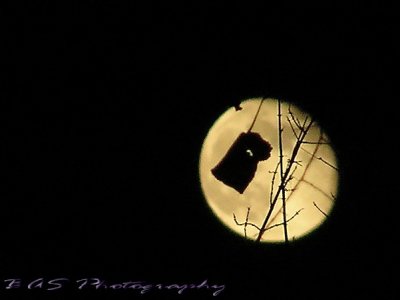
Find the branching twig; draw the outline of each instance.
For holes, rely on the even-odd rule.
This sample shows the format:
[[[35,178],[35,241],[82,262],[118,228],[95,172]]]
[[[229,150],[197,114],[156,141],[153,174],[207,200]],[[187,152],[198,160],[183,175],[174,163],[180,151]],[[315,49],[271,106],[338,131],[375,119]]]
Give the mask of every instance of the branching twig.
[[[246,238],[247,236],[247,228],[249,217],[250,211],[250,207],[248,207],[247,210],[246,218],[244,228],[244,232]]]
[[[288,183],[289,182],[294,179],[294,174],[296,171],[298,167],[299,166],[295,166],[293,170],[288,179]]]
[[[301,162],[303,161],[294,161],[293,163],[299,166],[302,166]]]
[[[290,116],[292,120],[298,128],[302,131],[302,127],[300,123],[300,120],[296,117],[294,115],[292,111],[291,110],[291,106],[289,105],[288,111]]]
[[[315,202],[313,202],[314,206],[326,217],[328,217],[328,213],[327,215],[323,210],[322,212],[322,208],[321,210]]]
[[[281,186],[286,185],[283,179],[284,178],[283,163],[283,152],[282,133],[283,131],[281,119],[282,116],[281,111],[281,100],[278,99],[278,119],[279,141],[279,154],[280,174]],[[286,191],[285,187],[281,187],[282,198],[283,220],[284,236],[286,244],[288,241],[287,218],[286,217]]]
[[[300,129],[302,130],[303,133],[306,126],[309,116],[306,116],[304,120],[304,122]],[[303,142],[305,137],[305,135],[302,141]]]
[[[280,165],[280,162],[278,162],[278,163],[275,168],[275,170],[271,173],[273,174],[271,182],[271,188],[269,202],[271,206],[273,194],[274,188],[275,179],[279,165]]]
[[[284,222],[280,223],[278,223],[270,226],[266,228],[263,230],[264,232],[273,228],[284,225]],[[286,224],[287,223],[294,219],[304,208],[302,208],[296,212],[293,216],[286,220]]]
[[[233,212],[233,217],[236,224],[236,225],[240,226],[244,226],[245,237],[247,237],[247,226],[251,226],[255,228],[260,231],[261,229],[256,225],[250,222],[248,222],[249,219],[250,207],[248,207],[246,217],[246,221],[242,223],[240,223],[238,222],[235,214]]]
[[[287,120],[291,128],[293,133],[296,138],[297,139],[298,139],[298,135],[292,123],[292,120],[288,117],[287,116]]]

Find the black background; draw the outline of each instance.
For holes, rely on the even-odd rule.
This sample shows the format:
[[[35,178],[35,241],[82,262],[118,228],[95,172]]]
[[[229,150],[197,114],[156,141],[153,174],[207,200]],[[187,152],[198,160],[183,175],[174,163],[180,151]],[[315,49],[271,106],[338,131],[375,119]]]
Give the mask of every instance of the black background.
[[[229,6],[197,4],[117,4],[112,1],[57,5],[50,1],[28,5],[3,5],[1,80],[1,261],[1,279],[12,278],[100,277],[113,281],[140,280],[169,283],[200,282],[207,278],[211,282],[226,284],[226,289],[219,297],[230,299],[236,294],[253,300],[268,297],[287,299],[295,296],[319,299],[330,296],[393,298],[389,284],[392,273],[390,254],[394,221],[389,215],[392,196],[382,183],[392,159],[388,154],[390,120],[395,118],[387,104],[392,97],[393,79],[388,75],[396,53],[392,47],[394,13],[390,7],[376,7],[359,4],[307,6],[273,5],[253,6],[234,1]],[[341,174],[339,196],[332,216],[320,230],[288,247],[280,245],[260,245],[245,241],[227,230],[213,217],[202,195],[198,174],[198,163],[201,146],[209,128],[220,114],[238,101],[255,96],[271,96],[294,102],[315,116],[330,135],[337,152]],[[106,293],[102,291],[93,296],[143,298],[133,291]],[[198,297],[207,298],[211,293],[187,292],[186,298]],[[152,295],[161,298],[175,297],[172,292],[157,292]],[[7,291],[1,286],[0,293],[10,297],[23,291]],[[65,291],[67,300],[75,291]],[[60,299],[62,291],[50,296]]]

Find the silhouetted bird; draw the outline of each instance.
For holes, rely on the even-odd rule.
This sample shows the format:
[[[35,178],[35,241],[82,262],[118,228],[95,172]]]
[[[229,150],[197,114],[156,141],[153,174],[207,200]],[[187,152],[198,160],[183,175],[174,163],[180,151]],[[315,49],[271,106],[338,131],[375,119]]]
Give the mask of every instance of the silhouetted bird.
[[[270,153],[272,149],[271,145],[261,137],[258,133],[250,132],[244,133],[243,131],[234,142],[222,159],[211,171],[214,176],[225,184],[233,188],[242,194],[254,177],[257,167],[258,162],[268,159],[270,157]]]

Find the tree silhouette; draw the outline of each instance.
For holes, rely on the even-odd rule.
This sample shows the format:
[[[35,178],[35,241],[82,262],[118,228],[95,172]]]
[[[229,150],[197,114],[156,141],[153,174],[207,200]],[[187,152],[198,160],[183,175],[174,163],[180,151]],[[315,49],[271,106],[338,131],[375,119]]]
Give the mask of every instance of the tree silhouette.
[[[300,119],[293,111],[290,104],[286,113],[286,120],[295,139],[295,143],[289,155],[285,154],[283,145],[285,142],[282,132],[287,128],[283,128],[282,122],[284,115],[282,111],[281,99],[277,101],[278,155],[279,159],[273,171],[268,172],[273,175],[271,179],[268,208],[261,226],[251,222],[251,208],[248,206],[245,222],[239,222],[235,214],[233,214],[234,221],[237,226],[243,226],[244,234],[248,238],[247,230],[249,226],[257,229],[257,235],[254,237],[256,242],[260,242],[268,230],[281,226],[283,227],[284,242],[289,242],[288,223],[300,215],[304,208],[297,209],[294,214],[288,215],[286,208],[287,203],[293,199],[293,192],[297,190],[300,184],[305,184],[313,188],[316,193],[320,193],[334,202],[335,196],[326,192],[315,183],[305,179],[307,174],[313,161],[316,160],[338,172],[338,168],[334,164],[318,154],[321,146],[330,144],[328,139],[322,130],[319,129],[318,139],[314,141],[308,139],[310,130],[317,125],[314,119],[307,115]],[[298,155],[301,150],[311,158],[308,161],[305,165],[298,159]],[[322,214],[326,217],[328,216],[314,200],[313,202],[314,207]],[[314,149],[310,151],[306,149],[305,145],[315,145]],[[277,222],[278,216],[282,216],[282,222]],[[278,203],[281,203],[279,210],[275,212]],[[302,173],[298,176],[301,169]]]

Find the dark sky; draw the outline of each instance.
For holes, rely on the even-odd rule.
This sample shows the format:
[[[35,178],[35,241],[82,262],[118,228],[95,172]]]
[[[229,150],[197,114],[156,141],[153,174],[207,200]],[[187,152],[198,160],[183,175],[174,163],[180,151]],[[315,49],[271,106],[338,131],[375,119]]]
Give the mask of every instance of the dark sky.
[[[389,196],[380,184],[385,165],[381,153],[388,140],[385,99],[390,99],[394,82],[388,75],[394,59],[393,38],[393,10],[387,7],[368,7],[364,4],[311,7],[282,5],[249,6],[234,2],[228,6],[196,4],[179,7],[166,2],[163,6],[148,4],[116,4],[112,1],[91,1],[78,6],[47,3],[5,6],[2,10],[2,44],[0,101],[1,131],[1,231],[0,280],[16,277],[26,280],[41,277],[72,277],[96,276],[116,280],[135,279],[166,282],[200,281],[204,278],[226,284],[227,288],[222,297],[242,296],[248,299],[280,295],[280,299],[311,297],[319,288],[326,289],[318,298],[333,294],[338,297],[349,293],[356,298],[386,289],[376,283],[377,278],[390,278],[390,260],[382,258],[391,241],[387,229],[394,225],[380,214],[389,209],[383,201]],[[224,229],[210,212],[201,193],[197,169],[201,145],[210,126],[222,112],[242,99],[255,96],[279,97],[296,103],[317,117],[330,135],[337,151],[341,175],[338,202],[332,217],[320,231],[288,248],[248,243]]]

